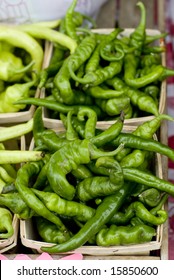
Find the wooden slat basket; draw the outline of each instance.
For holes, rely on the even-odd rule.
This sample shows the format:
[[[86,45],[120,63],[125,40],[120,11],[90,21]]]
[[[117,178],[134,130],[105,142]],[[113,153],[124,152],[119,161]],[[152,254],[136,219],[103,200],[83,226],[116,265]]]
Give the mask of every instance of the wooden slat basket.
[[[166,104],[166,80],[164,80],[161,84],[161,86],[159,98],[159,103],[158,108],[159,114],[163,114],[165,110]],[[49,128],[57,128],[57,124],[61,126],[61,121],[57,119],[53,118],[50,117],[49,111],[45,108],[43,108],[43,118],[45,126]],[[137,125],[146,121],[154,118],[154,115],[149,115],[142,117],[134,117],[129,119],[125,119],[125,125]],[[50,47],[47,49],[47,53],[45,55],[45,67],[49,66],[50,61],[53,53],[54,45],[50,43]],[[113,29],[93,29],[93,32],[104,34],[110,33]],[[146,31],[148,35],[157,35],[161,33],[159,30],[151,29],[147,29]],[[126,36],[130,35],[133,31],[134,29],[130,28],[126,28],[122,33],[122,36]],[[161,55],[161,62],[163,66],[166,66],[166,55],[164,51]],[[44,87],[41,91],[40,99],[41,98],[45,98],[46,96],[46,91]],[[97,122],[98,127],[102,127],[105,123],[106,121],[98,121],[98,124]],[[159,45],[160,46],[164,46],[164,42],[163,40],[159,40],[159,42],[157,41]],[[107,121],[109,125],[110,125],[115,121],[109,120],[111,121]]]
[[[82,246],[74,251],[73,252],[91,256],[141,256],[150,256],[151,252],[155,252],[161,249],[163,238],[163,230],[164,224],[163,224],[156,227],[156,235],[154,239],[150,242],[145,242],[147,243],[125,246],[111,246],[107,247],[88,245]],[[34,253],[42,253],[41,246],[52,246],[56,244],[54,244],[41,241],[39,238],[33,223],[32,218],[27,220],[20,220],[20,236],[22,244],[27,247],[33,250]],[[153,166],[156,176],[162,179],[163,177],[161,155],[159,154],[155,154],[153,162]],[[124,126],[123,132],[131,132],[135,130],[137,126]],[[34,145],[34,140],[33,138],[30,145],[30,149],[33,149]],[[60,132],[65,131],[60,128],[54,131]],[[108,124],[103,126],[103,130],[107,128]],[[157,136],[155,134],[153,138],[157,140]],[[71,255],[72,251],[65,253]]]

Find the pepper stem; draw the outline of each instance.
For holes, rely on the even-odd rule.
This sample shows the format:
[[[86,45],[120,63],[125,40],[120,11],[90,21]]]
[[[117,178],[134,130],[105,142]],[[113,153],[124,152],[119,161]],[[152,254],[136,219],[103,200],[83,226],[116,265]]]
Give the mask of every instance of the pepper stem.
[[[35,63],[35,61],[31,61],[28,65],[24,66],[22,69],[16,70],[14,72],[15,74],[19,74],[25,72],[27,72]]]
[[[105,156],[109,156],[111,157],[116,155],[124,148],[124,144],[122,143],[117,147],[118,148],[112,151],[104,151],[97,149],[95,145],[92,145],[92,143],[90,143],[89,148],[90,153],[90,157],[91,159],[95,159]]]

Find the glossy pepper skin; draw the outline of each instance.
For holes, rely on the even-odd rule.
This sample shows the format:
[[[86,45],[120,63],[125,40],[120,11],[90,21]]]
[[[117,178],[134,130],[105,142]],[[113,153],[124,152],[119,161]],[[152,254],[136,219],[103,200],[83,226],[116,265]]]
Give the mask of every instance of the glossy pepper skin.
[[[119,212],[118,212],[111,218],[110,223],[121,224],[128,224],[131,219],[135,216],[141,219],[144,223],[152,225],[158,225],[162,224],[166,221],[168,216],[166,211],[165,210],[161,210],[157,211],[156,215],[154,215],[145,207],[143,203],[139,201],[135,201],[130,204],[125,211],[125,213]]]
[[[96,146],[91,143],[89,139],[79,140],[81,139],[77,139],[72,142],[66,144],[51,156],[48,167],[47,172],[47,177],[51,187],[57,194],[64,198],[68,200],[73,200],[75,193],[75,187],[67,181],[66,175],[72,171],[77,169],[80,164],[85,164],[89,163],[92,159],[96,159],[100,157],[105,155],[112,156],[118,152],[123,146],[118,147],[115,151],[108,152],[97,149]]]
[[[26,83],[19,83],[13,84],[7,87],[4,92],[0,93],[0,105],[1,103],[0,109],[0,113],[18,112],[19,111],[25,108],[27,106],[24,104],[20,104],[16,105],[13,103],[23,98],[26,98],[30,96],[30,90],[36,83],[36,81],[34,80]]]
[[[96,168],[101,168],[105,169],[105,175],[107,174],[108,176],[95,176],[87,178],[82,181],[77,185],[76,190],[77,197],[82,201],[84,202],[90,200],[94,198],[105,196],[113,194],[121,188],[124,183],[124,180],[121,166],[119,164],[114,158],[108,157],[101,157],[95,162]]]
[[[147,112],[156,116],[160,115],[159,114],[157,105],[153,98],[150,96],[149,96],[140,90],[127,85],[122,79],[116,76],[111,79],[109,79],[105,82],[116,90],[124,90],[124,93],[130,98],[131,104],[137,107],[141,110]]]
[[[24,66],[21,58],[16,56],[12,53],[7,51],[2,51],[0,54],[0,79],[4,80],[2,81],[14,82],[18,81],[22,79],[26,71],[30,69],[28,68],[31,68],[34,63],[34,62],[29,63],[29,65],[25,66]]]
[[[71,62],[73,65],[73,70],[75,71],[89,58],[95,47],[96,43],[95,35],[91,33],[91,35],[85,37],[82,41],[78,46],[73,54],[68,57],[64,62],[58,73],[56,75],[54,79],[54,85],[56,89],[61,96],[64,103],[67,104],[73,104],[73,100],[74,96],[71,86],[70,79],[70,75],[68,65]],[[56,96],[55,94],[54,97]]]
[[[68,240],[70,238],[64,235],[59,229],[56,225],[52,223],[40,216],[38,216],[34,218],[34,221],[36,225],[37,230],[40,236],[44,242],[52,243],[56,243],[59,244],[64,242]]]
[[[17,190],[20,194],[25,203],[37,214],[42,216],[57,225],[62,232],[66,235],[70,235],[68,231],[58,216],[48,210],[42,202],[40,201],[29,187],[29,181],[31,177],[38,174],[43,166],[43,162],[41,161],[37,163],[32,163],[34,162],[24,164],[18,171],[17,176],[15,183],[15,186]]]
[[[132,189],[130,183],[125,183],[122,188],[114,194],[109,196],[105,197],[101,203],[97,208],[94,216],[86,222],[78,232],[78,233],[71,237],[68,241],[61,244],[50,247],[41,247],[41,250],[50,253],[66,252],[71,251],[85,244],[91,238],[108,222],[115,212],[119,210],[125,199],[130,194]]]
[[[96,244],[99,246],[118,246],[123,245],[140,244],[146,242],[150,242],[155,235],[155,230],[153,227],[146,225],[126,226],[120,226],[112,225],[108,228],[106,227],[102,229],[97,233],[96,238]]]
[[[40,71],[42,66],[43,58],[43,50],[39,43],[31,36],[28,34],[16,28],[8,27],[10,26],[1,25],[0,30],[0,40],[4,41],[12,45],[13,46],[24,49],[28,53],[32,56],[31,57],[32,61],[34,61],[34,66],[33,64],[32,70],[37,72],[38,74]]]
[[[13,217],[10,211],[11,210],[5,209],[7,208],[0,207],[0,239],[6,239],[11,237],[14,233],[14,229],[12,223]]]
[[[10,192],[8,193],[0,194],[0,205],[3,206],[7,207],[13,214],[16,214],[19,219],[21,219],[25,220],[30,218],[35,215],[35,213],[25,202],[20,194],[21,193],[15,192]]]
[[[40,190],[33,189],[33,191],[39,198],[44,204],[51,212],[54,212],[60,215],[64,215],[67,216],[72,217],[82,222],[85,222],[91,218],[95,213],[95,209],[92,208],[84,204],[84,205],[75,201],[68,201],[59,197],[56,193],[50,192],[38,191]]]

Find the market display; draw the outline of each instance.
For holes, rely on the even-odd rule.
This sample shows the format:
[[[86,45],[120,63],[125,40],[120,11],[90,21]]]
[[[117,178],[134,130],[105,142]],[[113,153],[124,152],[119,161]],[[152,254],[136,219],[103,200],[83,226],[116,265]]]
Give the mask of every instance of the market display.
[[[158,40],[164,43],[165,33],[150,35],[146,32],[146,10],[142,2],[137,3],[141,13],[141,19],[139,25],[127,35],[123,34],[124,30],[119,28],[103,33],[88,26],[96,27],[94,21],[90,18],[74,11],[77,1],[73,1],[64,18],[52,25],[46,23],[0,27],[0,47],[5,52],[4,47],[9,47],[5,57],[6,76],[0,68],[2,89],[0,93],[1,113],[22,112],[29,105],[34,105],[35,109],[32,119],[25,123],[3,128],[0,137],[2,147],[0,151],[0,179],[2,180],[0,198],[0,206],[6,217],[7,223],[3,225],[0,219],[0,229],[5,239],[5,232],[13,234],[11,227],[13,214],[21,221],[31,220],[42,251],[52,253],[70,252],[85,246],[94,247],[127,246],[143,244],[155,241],[161,228],[169,217],[165,206],[169,195],[174,196],[174,184],[164,179],[159,171],[162,163],[161,156],[165,156],[174,162],[174,150],[159,140],[158,132],[163,121],[174,121],[173,117],[164,112],[159,112],[159,104],[162,82],[174,74],[174,70],[165,67],[162,63],[161,55],[165,50],[164,44],[157,45]],[[31,142],[24,151],[7,150],[3,148],[3,142],[23,135],[28,136]],[[45,126],[43,115],[45,107],[48,111],[50,119],[53,117],[60,121],[64,128],[51,129]],[[43,40],[53,43],[53,52],[49,65],[42,67],[44,59]],[[151,115],[151,120],[138,122],[134,127],[124,125],[125,120]],[[22,58],[14,57],[18,48],[22,48],[28,63],[24,64]],[[34,96],[37,89],[45,91],[45,97]],[[13,177],[11,170],[15,164],[19,165]],[[18,40],[14,41],[14,36],[18,36]],[[15,35],[7,37],[14,31]],[[33,42],[33,48],[28,47]]]

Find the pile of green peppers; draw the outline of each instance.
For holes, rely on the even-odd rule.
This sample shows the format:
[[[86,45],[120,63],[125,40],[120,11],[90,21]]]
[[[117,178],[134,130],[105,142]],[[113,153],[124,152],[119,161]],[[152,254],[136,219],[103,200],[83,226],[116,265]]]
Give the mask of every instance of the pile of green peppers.
[[[42,246],[41,250],[51,253],[69,252],[78,248],[83,245],[108,246],[122,246],[149,242],[155,240],[158,225],[163,225],[169,216],[164,207],[169,195],[174,196],[174,184],[158,177],[154,169],[154,158],[156,153],[167,156],[174,162],[174,150],[153,138],[154,134],[158,131],[162,120],[174,120],[168,115],[160,115],[139,125],[132,131],[124,131],[124,111],[120,114],[118,119],[105,130],[97,129],[94,115],[90,118],[91,109],[81,108],[77,113],[70,111],[67,115],[61,116],[64,120],[65,130],[57,133],[54,129],[45,128],[42,113],[42,107],[38,107],[34,113],[33,122],[33,152],[43,151],[45,156],[38,160],[26,162],[18,169],[14,180],[3,185],[0,195],[0,207],[4,207],[20,219],[24,220],[31,219],[41,241],[51,244],[47,247]],[[87,120],[83,118],[87,115]]]
[[[110,246],[121,246],[144,243],[155,240],[158,226],[164,224],[168,218],[168,214],[164,207],[169,195],[174,196],[174,184],[158,177],[154,169],[154,160],[156,153],[163,155],[174,161],[174,150],[168,146],[157,141],[154,136],[158,131],[163,120],[174,121],[172,117],[166,114],[159,114],[158,107],[161,82],[169,76],[174,74],[173,70],[168,69],[161,65],[161,53],[165,48],[153,45],[155,40],[164,38],[166,34],[151,36],[146,35],[146,11],[143,2],[136,3],[141,11],[141,19],[139,24],[129,37],[122,36],[122,29],[117,28],[108,34],[100,34],[92,31],[88,28],[81,27],[84,20],[94,24],[92,20],[74,11],[77,1],[74,0],[60,23],[59,31],[37,24],[20,26],[14,31],[29,34],[38,39],[49,39],[56,43],[50,66],[39,73],[37,82],[40,88],[45,87],[47,98],[25,98],[12,103],[16,105],[35,104],[37,108],[32,119],[32,127],[34,144],[31,157],[17,171],[11,181],[6,182],[1,186],[0,201],[0,207],[8,210],[22,220],[32,219],[41,241],[51,243],[48,247],[42,246],[40,250],[51,253],[57,253],[73,251],[83,245]],[[53,112],[56,117],[60,119],[65,127],[64,131],[58,133],[54,130],[45,128],[42,113],[43,106]],[[154,118],[137,126],[134,131],[124,131],[124,120],[143,114],[153,114]],[[108,120],[112,118],[116,121],[104,130],[97,128],[97,120]],[[0,33],[0,38],[7,34],[7,26]],[[4,153],[0,158],[14,158]]]
[[[82,15],[74,11],[77,1],[74,0],[63,19],[60,21],[59,32],[71,38],[76,44],[73,52],[59,44],[53,44],[53,54],[49,66],[41,71],[39,81],[39,88],[45,88],[45,98],[40,99],[32,98],[24,98],[14,104],[32,104],[46,107],[50,118],[61,119],[60,113],[66,113],[70,110],[74,110],[79,106],[86,106],[97,111],[98,120],[104,121],[117,119],[122,109],[125,113],[125,119],[137,118],[152,115],[157,116],[159,113],[159,106],[162,82],[170,76],[174,76],[174,69],[169,69],[162,65],[162,55],[165,51],[164,44],[158,44],[159,40],[163,42],[168,33],[161,33],[153,35],[148,35],[146,28],[146,8],[142,2],[137,3],[141,13],[140,21],[137,27],[129,35],[125,35],[124,30],[118,27],[105,34],[102,34],[95,29],[93,33],[89,27],[81,27],[84,19]]]

